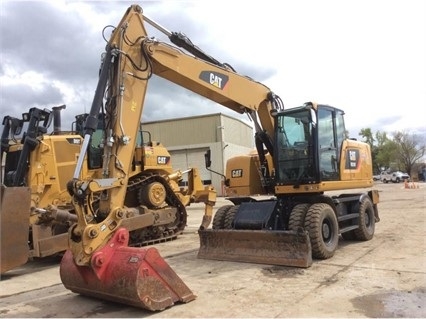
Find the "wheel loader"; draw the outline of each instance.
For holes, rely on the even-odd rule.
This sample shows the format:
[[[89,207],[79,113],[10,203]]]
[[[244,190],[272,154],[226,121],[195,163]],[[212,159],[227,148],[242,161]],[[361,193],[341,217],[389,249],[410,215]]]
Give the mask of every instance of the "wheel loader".
[[[134,224],[133,217],[140,215],[140,202],[129,200],[128,191],[135,186],[145,185],[149,187],[167,186],[158,176],[133,175],[134,168],[139,165],[140,158],[134,155],[135,140],[150,78],[156,75],[241,114],[247,114],[255,127],[256,152],[228,161],[226,181],[232,204],[219,208],[213,219],[213,227],[209,228],[212,217],[211,210],[207,211],[198,232],[200,240],[199,258],[261,263],[302,267],[310,267],[313,258],[330,258],[336,249],[339,235],[360,240],[371,240],[378,217],[378,192],[373,190],[371,154],[368,144],[346,138],[343,111],[335,107],[309,102],[300,107],[285,109],[281,98],[264,85],[247,76],[237,73],[231,65],[220,62],[202,51],[183,34],[169,31],[146,16],[139,5],[132,5],[128,9],[106,43],[98,83],[90,112],[84,123],[84,136],[72,179],[66,184],[78,221],[69,228],[69,248],[61,261],[60,274],[63,285],[73,292],[156,311],[170,307],[179,302],[189,302],[197,298],[160,255],[155,247],[129,247],[129,225]],[[89,176],[82,173],[99,120],[99,114],[105,114],[101,143],[102,163],[96,174]],[[169,36],[170,43],[161,41],[147,34],[145,22]],[[176,200],[167,196],[173,193],[166,191],[166,202],[174,204]],[[141,214],[149,219],[156,218],[153,214]],[[256,194],[264,194],[267,198],[257,199]]]
[[[68,230],[77,219],[66,184],[72,177],[83,140],[82,135],[84,122],[88,114],[76,115],[70,131],[61,131],[61,110],[66,109],[64,105],[47,109],[32,108],[20,118],[6,116],[3,121],[3,130],[1,142],[1,153],[5,163],[1,192],[1,274],[24,264],[30,259],[50,256],[64,253],[68,248]],[[171,158],[166,148],[160,143],[151,140],[149,132],[143,131],[141,125],[135,138],[137,142],[135,149],[133,166],[131,170],[132,185],[128,187],[126,195],[126,205],[139,205],[143,208],[126,227],[130,232],[130,246],[142,246],[174,239],[183,232],[186,225],[186,207],[192,203],[202,201],[206,202],[206,210],[211,210],[215,200],[215,192],[212,187],[203,185],[197,168],[192,168],[185,171],[174,171],[171,165]],[[98,125],[91,141],[90,147],[81,175],[87,178],[96,176],[101,166],[102,156],[100,147],[103,121],[100,113]],[[188,188],[182,190],[178,185],[184,174],[188,175],[190,183]],[[53,132],[47,132],[53,120]]]

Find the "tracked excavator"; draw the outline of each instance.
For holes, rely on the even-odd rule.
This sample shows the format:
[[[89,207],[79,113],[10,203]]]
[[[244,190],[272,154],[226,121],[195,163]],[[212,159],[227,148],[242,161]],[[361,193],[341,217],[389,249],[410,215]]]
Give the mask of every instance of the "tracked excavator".
[[[200,239],[199,258],[257,262],[290,266],[309,267],[313,257],[329,258],[335,251],[339,234],[366,241],[373,236],[375,223],[378,219],[378,193],[373,190],[370,149],[367,144],[346,138],[342,111],[332,106],[309,103],[293,109],[285,109],[282,100],[266,86],[246,76],[240,75],[228,64],[219,62],[199,49],[182,33],[170,32],[143,14],[141,6],[131,5],[112,32],[104,54],[98,84],[90,113],[84,124],[84,138],[73,178],[67,185],[79,220],[69,229],[70,247],[61,262],[60,273],[64,286],[74,292],[152,310],[161,310],[180,302],[188,302],[197,298],[160,255],[155,247],[141,248],[129,247],[128,223],[131,217],[138,214],[140,207],[125,204],[127,189],[144,182],[165,184],[151,176],[134,179],[129,173],[134,165],[134,139],[143,107],[149,80],[154,74],[241,114],[246,113],[253,121],[256,131],[255,135],[256,153],[233,159],[228,164],[226,181],[233,204],[219,208],[213,219],[213,227],[209,227],[213,216],[206,214],[198,232]],[[99,112],[105,114],[102,170],[99,175],[89,179],[82,178],[81,170],[97,125]],[[149,36],[146,31],[145,22],[167,35],[171,44]],[[251,195],[260,194],[268,195],[266,199],[257,200]],[[337,195],[327,195],[331,191],[343,191]],[[367,190],[358,193],[358,188]]]
[[[67,107],[63,105],[48,109],[30,108],[21,118],[6,116],[3,121],[3,130],[1,140],[1,159],[5,166],[2,176],[1,199],[1,274],[24,264],[29,260],[56,255],[60,255],[68,249],[68,231],[71,225],[78,221],[72,204],[71,197],[66,187],[68,182],[72,177],[83,140],[83,127],[88,114],[76,115],[70,131],[62,131],[61,111]],[[211,210],[215,200],[215,192],[212,187],[203,185],[197,168],[190,168],[185,171],[173,170],[171,156],[165,147],[160,143],[152,140],[149,132],[143,130],[142,124],[137,131],[133,165],[130,173],[133,185],[126,190],[126,205],[136,205],[135,201],[143,207],[126,227],[130,232],[130,246],[144,246],[174,239],[183,232],[185,226],[186,212],[185,207],[192,203],[201,201],[206,203],[206,210]],[[99,174],[102,161],[101,146],[104,122],[103,114],[99,114],[98,125],[90,142],[90,147],[81,174],[86,178],[93,178]],[[187,188],[180,188],[178,184],[187,173],[189,184]],[[49,132],[53,123],[53,131]],[[147,176],[154,181],[149,182]],[[145,176],[145,182],[140,181]],[[135,184],[140,179],[139,185]]]

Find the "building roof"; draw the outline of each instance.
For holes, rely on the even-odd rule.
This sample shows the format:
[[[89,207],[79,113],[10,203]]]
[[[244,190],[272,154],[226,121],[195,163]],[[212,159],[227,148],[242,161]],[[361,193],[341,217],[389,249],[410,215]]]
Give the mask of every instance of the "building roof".
[[[142,124],[151,124],[162,123],[173,122],[183,120],[188,120],[200,118],[213,117],[223,116],[239,122],[249,127],[251,127],[252,126],[248,123],[238,118],[222,113],[212,113],[210,114],[198,115],[186,117],[176,118],[166,119],[154,121],[142,121]]]

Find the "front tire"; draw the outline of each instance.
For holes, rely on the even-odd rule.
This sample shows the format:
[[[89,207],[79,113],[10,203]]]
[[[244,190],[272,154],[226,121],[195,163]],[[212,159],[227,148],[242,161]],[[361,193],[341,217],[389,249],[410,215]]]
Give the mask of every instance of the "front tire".
[[[361,201],[359,208],[359,228],[354,230],[354,233],[357,240],[363,241],[367,241],[373,238],[375,230],[375,215],[373,203],[371,201],[369,197],[364,197]]]
[[[338,245],[339,235],[338,222],[335,213],[331,206],[325,203],[317,203],[310,206],[306,216],[304,225],[309,234],[312,248],[312,257],[319,259],[327,259],[333,256]]]

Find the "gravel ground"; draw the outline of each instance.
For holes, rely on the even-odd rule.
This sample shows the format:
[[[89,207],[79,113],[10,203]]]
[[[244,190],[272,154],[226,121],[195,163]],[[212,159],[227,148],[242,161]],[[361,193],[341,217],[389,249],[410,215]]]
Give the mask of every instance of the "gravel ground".
[[[177,240],[156,245],[159,252],[197,297],[194,301],[177,305],[160,312],[154,312],[102,300],[81,296],[64,288],[59,275],[59,258],[51,258],[32,261],[3,275],[0,284],[0,316],[4,318],[65,317],[103,317],[202,318],[317,317],[410,317],[426,317],[426,257],[425,246],[426,183],[418,183],[419,189],[405,189],[403,184],[383,184],[378,181],[375,185],[380,192],[379,212],[381,221],[377,223],[375,237],[369,242],[340,241],[338,250],[333,258],[322,261],[314,260],[312,267],[305,269],[288,267],[196,259],[199,243],[197,232],[203,213],[203,206],[198,204],[191,205],[188,209],[188,225],[184,233]],[[219,198],[216,208],[228,202],[223,198]]]

